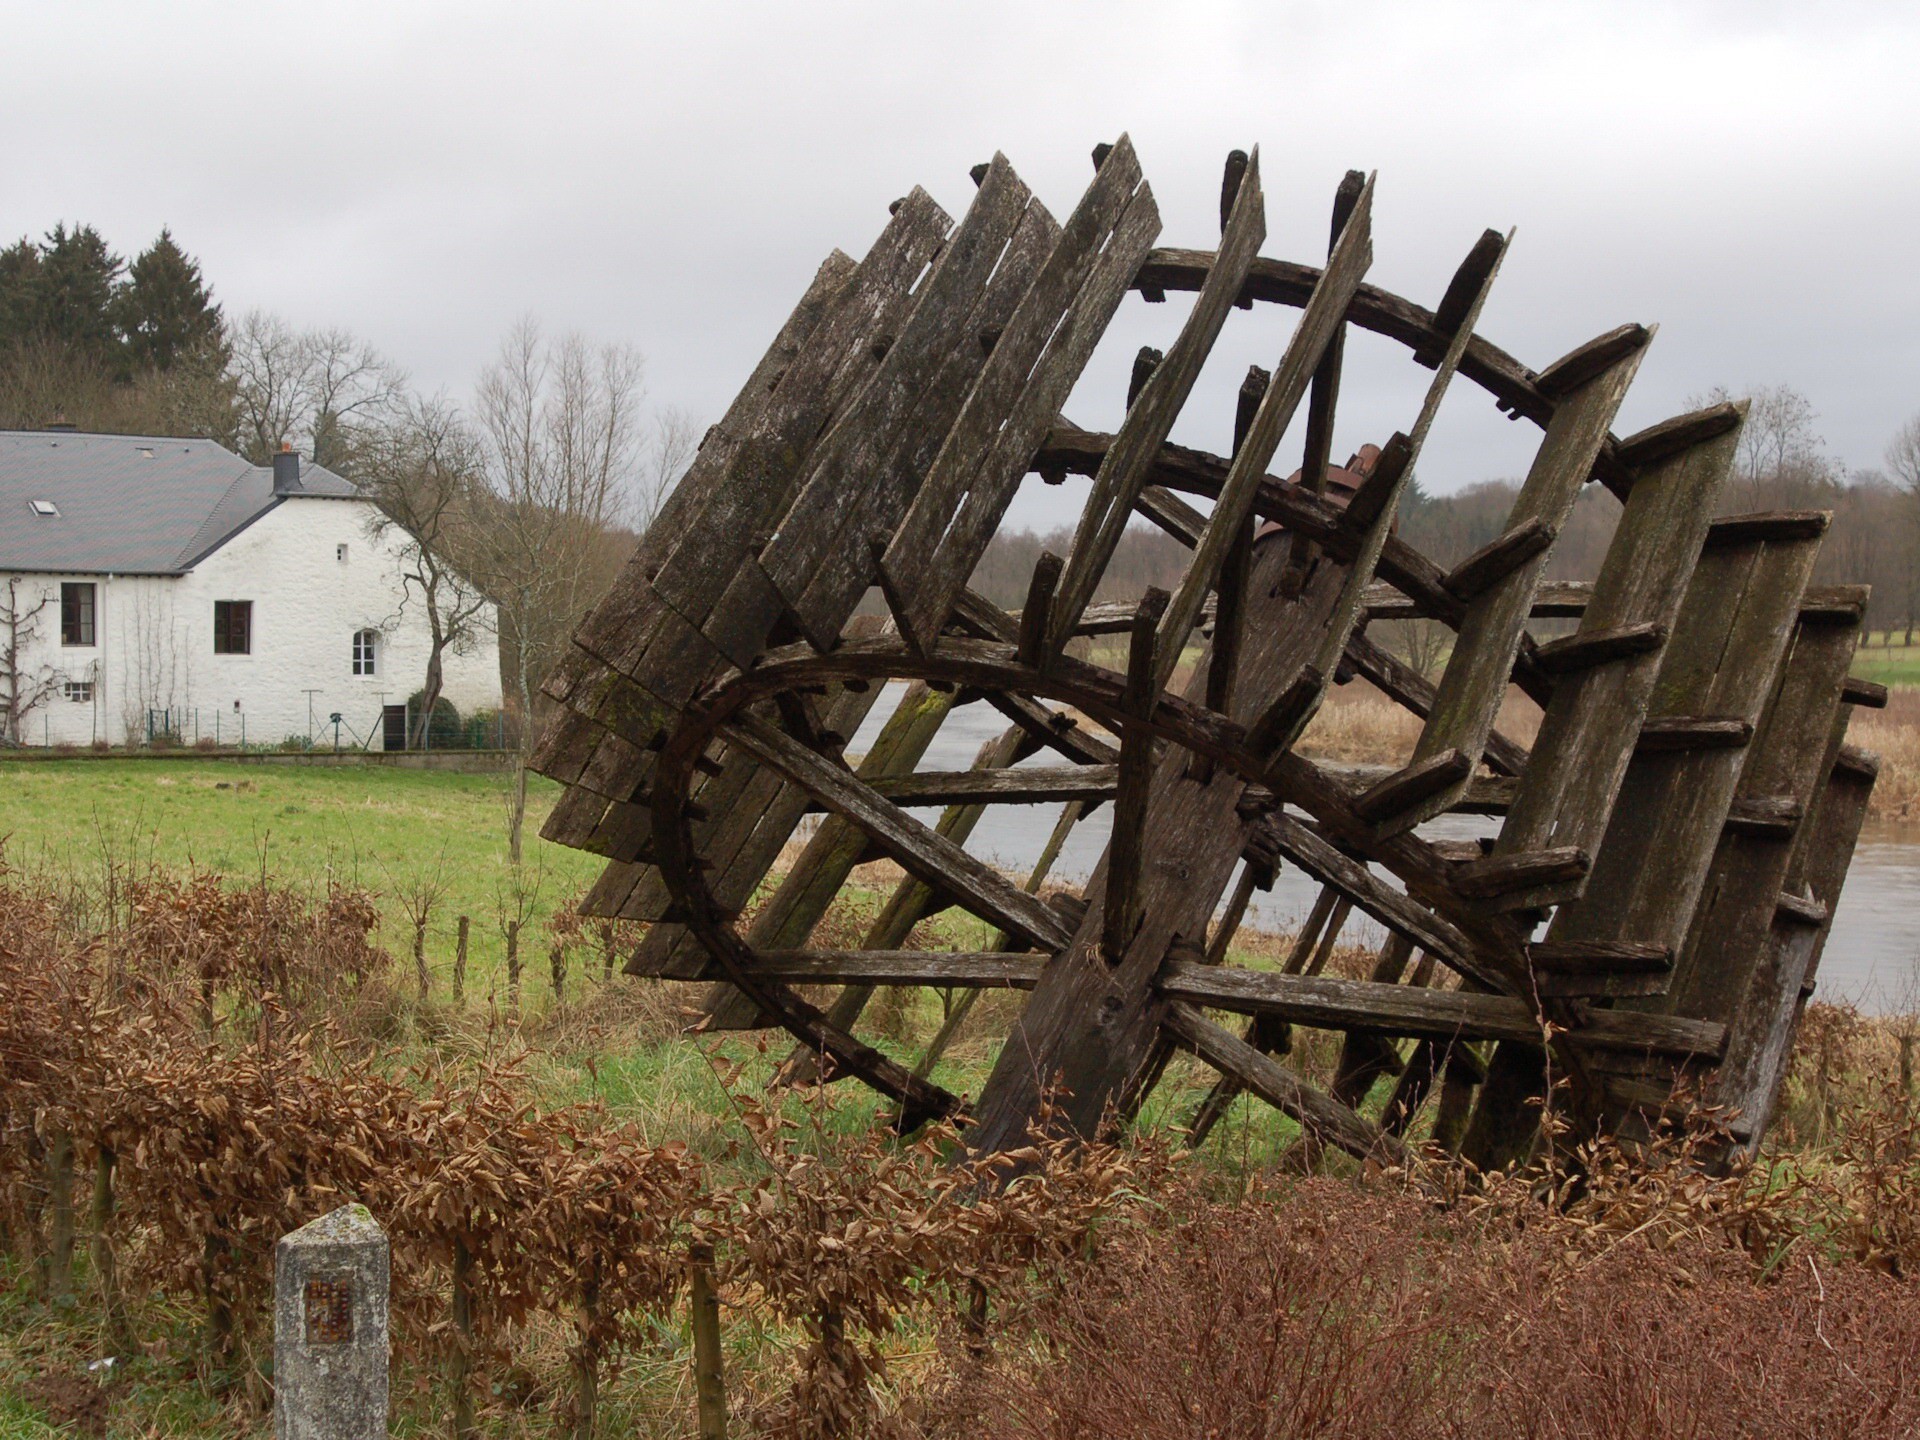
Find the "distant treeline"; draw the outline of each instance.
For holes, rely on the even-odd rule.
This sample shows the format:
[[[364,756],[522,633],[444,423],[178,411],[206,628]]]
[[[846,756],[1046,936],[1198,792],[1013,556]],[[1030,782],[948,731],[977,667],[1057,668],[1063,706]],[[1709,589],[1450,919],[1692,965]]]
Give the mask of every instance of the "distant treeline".
[[[1888,471],[1848,471],[1826,459],[1810,427],[1811,409],[1793,391],[1760,391],[1734,474],[1721,494],[1720,514],[1771,510],[1826,510],[1833,516],[1815,573],[1815,584],[1866,583],[1873,587],[1868,629],[1911,635],[1920,620],[1920,487],[1910,487],[1901,473],[1911,425],[1901,432],[1887,453]],[[1451,566],[1502,534],[1521,483],[1513,478],[1480,482],[1448,495],[1430,495],[1416,488],[1401,502],[1399,535],[1443,566]],[[1142,522],[1127,532],[1096,595],[1101,600],[1133,599],[1149,586],[1169,587],[1180,577],[1190,551],[1163,532]],[[1015,609],[1023,602],[1033,566],[1042,550],[1066,556],[1072,541],[1071,526],[1045,532],[1017,531],[997,536],[974,574],[973,587],[1000,605]],[[1598,484],[1586,488],[1550,556],[1549,578],[1590,581],[1597,576],[1622,506]]]

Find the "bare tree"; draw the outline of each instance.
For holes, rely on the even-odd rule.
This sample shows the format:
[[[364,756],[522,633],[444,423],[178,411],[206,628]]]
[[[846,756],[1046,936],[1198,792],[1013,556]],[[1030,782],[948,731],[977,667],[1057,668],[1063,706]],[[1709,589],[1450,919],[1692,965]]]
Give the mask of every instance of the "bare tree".
[[[1915,611],[1920,608],[1920,414],[1916,414],[1903,423],[1896,431],[1887,448],[1885,462],[1891,479],[1902,495],[1906,531],[1901,549],[1903,558],[1903,577],[1906,582],[1906,645],[1914,644]]]
[[[369,345],[341,329],[297,331],[281,317],[257,310],[245,314],[233,330],[230,369],[236,418],[236,447],[256,464],[265,464],[286,444],[309,452],[319,464],[351,474],[360,444],[404,394],[405,373]]]
[[[630,519],[635,530],[643,534],[651,528],[668,496],[689,468],[700,446],[703,431],[693,413],[679,406],[665,405],[654,410],[648,429],[646,450],[632,504]]]
[[[1749,409],[1740,437],[1733,484],[1728,499],[1736,508],[1753,509],[1805,498],[1808,491],[1832,486],[1835,468],[1824,454],[1824,443],[1814,425],[1818,415],[1809,399],[1790,385],[1753,386],[1747,393]],[[1737,399],[1726,387],[1716,387],[1703,400],[1696,397],[1689,403],[1698,407]]]
[[[455,569],[455,556],[472,551],[471,532],[474,491],[483,469],[480,441],[447,401],[406,398],[362,447],[357,481],[378,507],[368,524],[371,537],[385,541],[399,558],[403,597],[394,624],[414,605],[426,617],[430,645],[422,685],[422,703],[412,721],[409,747],[421,748],[444,686],[444,655],[466,653],[491,630],[490,604],[484,593]]]
[[[21,597],[22,577],[12,575],[7,579],[4,601],[0,603],[0,741],[12,745],[22,744],[26,717],[54,696],[62,679],[49,665],[32,666],[28,655],[38,637],[42,617],[52,603],[55,593],[40,588],[37,597]]]
[[[476,577],[497,604],[518,712],[519,753],[509,814],[509,858],[519,863],[536,686],[608,572],[605,540],[631,497],[641,457],[643,359],[628,346],[594,347],[576,334],[548,342],[535,321],[524,319],[511,330],[477,386],[476,404],[489,495],[475,530]]]

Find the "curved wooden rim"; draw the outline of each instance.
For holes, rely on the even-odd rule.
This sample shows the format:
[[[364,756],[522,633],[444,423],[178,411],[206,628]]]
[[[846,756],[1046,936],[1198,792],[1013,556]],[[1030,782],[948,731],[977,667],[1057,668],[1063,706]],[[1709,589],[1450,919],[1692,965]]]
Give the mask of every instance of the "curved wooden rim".
[[[690,795],[697,759],[744,708],[783,692],[851,681],[920,680],[1047,699],[1078,708],[1117,733],[1143,723],[1156,738],[1181,746],[1309,811],[1343,844],[1360,845],[1439,913],[1488,940],[1482,918],[1419,860],[1423,845],[1407,836],[1373,844],[1369,827],[1354,814],[1347,793],[1310,763],[1285,753],[1264,764],[1246,748],[1245,728],[1187,699],[1161,693],[1146,721],[1130,719],[1124,710],[1125,675],[1062,655],[1042,670],[1018,664],[1012,644],[949,636],[930,653],[919,653],[894,638],[853,641],[824,656],[803,644],[772,652],[755,669],[728,677],[693,705],[660,754],[651,800],[656,865],[684,912],[684,923],[735,985],[804,1045],[901,1104],[900,1128],[961,1112],[961,1100],[829,1023],[822,1011],[755,970],[756,952],[734,930],[705,880],[693,837]],[[1524,973],[1524,954],[1512,957]]]

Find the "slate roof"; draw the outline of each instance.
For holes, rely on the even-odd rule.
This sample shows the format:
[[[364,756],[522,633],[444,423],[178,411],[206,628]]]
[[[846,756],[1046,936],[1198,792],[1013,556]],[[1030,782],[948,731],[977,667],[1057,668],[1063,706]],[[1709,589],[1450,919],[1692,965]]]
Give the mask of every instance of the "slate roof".
[[[0,571],[162,574],[182,573],[283,500],[274,493],[272,466],[256,467],[214,441],[53,431],[0,431]],[[349,481],[319,466],[302,462],[299,494],[330,498],[357,498],[359,493]],[[36,514],[34,501],[51,501],[58,516]]]

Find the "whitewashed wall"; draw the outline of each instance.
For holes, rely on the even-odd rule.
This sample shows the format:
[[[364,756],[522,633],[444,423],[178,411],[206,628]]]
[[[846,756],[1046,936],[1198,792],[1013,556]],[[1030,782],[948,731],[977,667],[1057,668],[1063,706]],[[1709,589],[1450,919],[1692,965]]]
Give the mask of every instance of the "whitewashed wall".
[[[397,547],[370,535],[370,502],[289,496],[182,577],[30,576],[20,583],[23,602],[35,586],[52,595],[24,669],[37,673],[42,666],[95,683],[92,703],[72,703],[57,693],[24,721],[24,743],[136,742],[145,736],[147,710],[172,709],[188,743],[199,737],[269,746],[295,735],[331,743],[330,713],[343,714],[342,742],[357,736],[379,749],[382,705],[402,703],[423,685],[430,633],[417,596],[405,597]],[[491,632],[461,653],[444,655],[445,697],[464,715],[501,704],[499,658]],[[96,644],[90,648],[61,646],[58,595],[63,579],[96,584]],[[216,600],[252,601],[251,654],[218,656],[212,648]],[[352,636],[363,627],[381,631],[375,675],[352,674]]]

